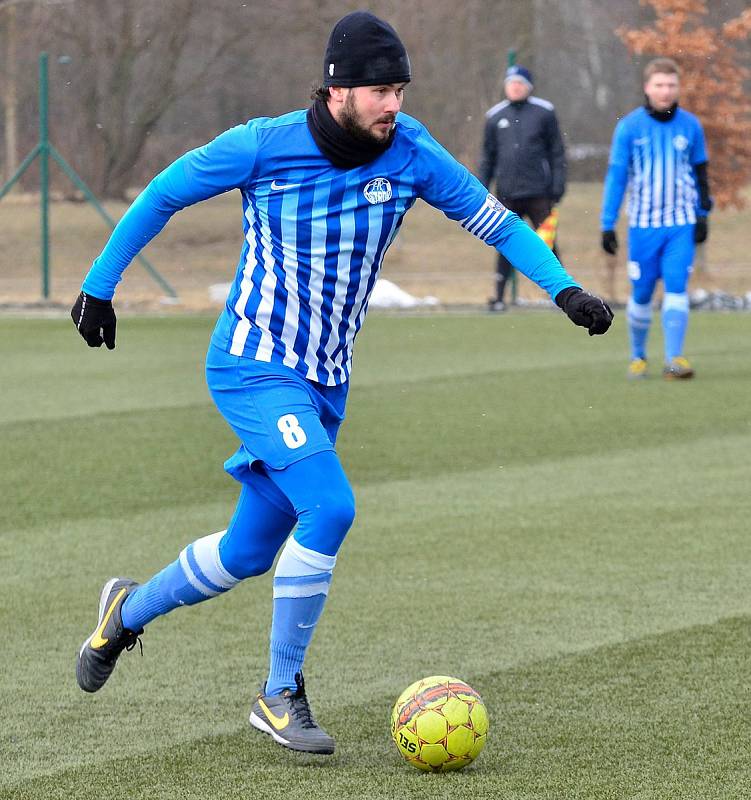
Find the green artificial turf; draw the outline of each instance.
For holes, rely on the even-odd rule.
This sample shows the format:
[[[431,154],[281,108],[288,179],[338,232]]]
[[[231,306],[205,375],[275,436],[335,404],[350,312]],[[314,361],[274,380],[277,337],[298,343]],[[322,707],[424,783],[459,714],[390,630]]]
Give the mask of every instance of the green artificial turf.
[[[144,653],[125,653],[110,683],[96,696],[82,694],[74,680],[75,651],[94,625],[100,585],[113,573],[144,580],[174,558],[186,543],[227,525],[237,488],[220,466],[236,442],[208,398],[201,366],[213,321],[203,318],[121,318],[116,351],[86,349],[67,320],[0,319],[0,709],[0,798],[510,798],[656,798],[745,798],[749,787],[751,599],[751,362],[747,356],[751,315],[695,314],[688,349],[699,376],[694,382],[666,383],[659,376],[659,331],[655,331],[653,378],[627,383],[624,316],[607,337],[590,338],[554,312],[498,316],[371,316],[358,344],[348,412],[338,449],[356,491],[359,515],[340,553],[332,593],[306,663],[307,688],[318,720],[337,738],[337,754],[327,759],[289,753],[247,726],[251,698],[265,674],[271,604],[269,575],[247,582],[226,595],[152,623],[143,638]],[[388,714],[395,698],[411,681],[435,673],[457,675],[482,693],[492,718],[489,742],[476,764],[457,774],[423,775],[402,762],[389,738]]]

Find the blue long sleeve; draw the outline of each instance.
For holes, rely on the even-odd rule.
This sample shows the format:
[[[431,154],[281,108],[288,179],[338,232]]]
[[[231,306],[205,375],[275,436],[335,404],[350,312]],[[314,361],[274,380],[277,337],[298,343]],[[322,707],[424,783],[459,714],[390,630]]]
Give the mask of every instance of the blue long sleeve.
[[[487,243],[493,246],[506,257],[517,270],[544,289],[553,300],[566,287],[581,287],[566,271],[552,251],[532,229],[514,213],[509,212],[495,233],[487,239]]]
[[[613,230],[616,224],[628,179],[628,167],[621,164],[611,163],[608,169],[604,186],[601,219],[601,230]]]
[[[159,233],[174,213],[190,204],[186,198],[184,202],[169,198],[162,188],[164,173],[154,179],[136,199],[118,223],[103,251],[95,260],[82,285],[83,291],[101,299],[111,299],[126,267],[147,243]],[[176,161],[167,171],[181,168]]]
[[[193,204],[241,186],[247,181],[254,164],[257,138],[253,125],[249,123],[228,130],[209,143],[183,155],[153,179],[143,192],[138,196],[117,225],[103,251],[95,260],[82,285],[83,291],[101,299],[111,299],[124,271],[135,257],[162,229],[174,213]]]

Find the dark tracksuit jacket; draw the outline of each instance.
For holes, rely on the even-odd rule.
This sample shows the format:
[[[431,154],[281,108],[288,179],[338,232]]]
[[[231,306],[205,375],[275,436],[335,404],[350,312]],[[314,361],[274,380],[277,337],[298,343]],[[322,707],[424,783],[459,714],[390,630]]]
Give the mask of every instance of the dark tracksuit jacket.
[[[505,99],[487,111],[482,158],[478,177],[488,189],[495,180],[495,194],[502,201],[533,197],[545,197],[557,202],[565,191],[566,167],[564,147],[553,105],[545,100],[530,95],[527,100],[513,103]]]

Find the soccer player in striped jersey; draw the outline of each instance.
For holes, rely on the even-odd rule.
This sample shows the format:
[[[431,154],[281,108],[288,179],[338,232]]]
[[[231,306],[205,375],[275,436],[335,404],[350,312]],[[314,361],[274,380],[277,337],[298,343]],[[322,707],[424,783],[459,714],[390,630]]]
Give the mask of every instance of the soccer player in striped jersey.
[[[694,256],[694,245],[705,241],[708,233],[707,216],[712,207],[707,174],[707,157],[702,126],[694,115],[678,107],[680,76],[678,65],[669,58],[657,58],[647,64],[644,73],[646,103],[623,118],[615,129],[605,184],[601,220],[603,249],[614,256],[618,248],[615,226],[625,190],[629,188],[628,205],[629,242],[628,271],[633,290],[626,306],[631,348],[631,359],[627,375],[633,379],[647,376],[647,342],[652,316],[652,297],[658,279],[663,281],[662,321],[664,336],[664,377],[668,379],[689,379],[694,372],[683,351],[689,312],[687,287]]]
[[[211,339],[206,364],[207,385],[218,408],[241,442],[224,467],[242,485],[237,507],[227,528],[186,545],[176,560],[143,584],[115,577],[101,589],[97,627],[79,650],[76,679],[83,690],[95,693],[108,679],[123,649],[132,649],[149,621],[182,605],[191,605],[226,592],[243,579],[268,571],[281,549],[274,573],[269,672],[253,703],[249,722],[289,749],[331,754],[335,742],[312,717],[302,676],[304,656],[325,603],[340,546],[355,517],[353,493],[335,450],[337,432],[344,417],[355,336],[361,327],[385,251],[397,233],[404,214],[420,196],[483,241],[502,250],[519,269],[545,289],[575,324],[588,328],[590,335],[606,333],[613,314],[601,300],[581,290],[535,233],[508,211],[416,121],[399,111],[411,71],[407,53],[393,28],[368,12],[354,12],[336,23],[324,58],[324,80],[311,108],[273,119],[253,119],[178,159],[151,182],[128,210],[87,275],[71,316],[89,346],[114,348],[116,318],[110,302],[123,271],[141,248],[183,207],[233,189],[240,189],[244,215],[244,238],[235,280]]]

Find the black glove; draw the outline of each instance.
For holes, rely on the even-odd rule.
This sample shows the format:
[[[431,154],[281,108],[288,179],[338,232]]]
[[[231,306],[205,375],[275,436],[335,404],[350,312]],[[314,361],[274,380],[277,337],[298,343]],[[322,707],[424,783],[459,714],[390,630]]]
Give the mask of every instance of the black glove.
[[[587,328],[590,336],[603,334],[609,329],[614,316],[612,310],[603,300],[576,287],[570,287],[561,291],[555,298],[556,304],[564,311],[574,324]]]
[[[100,347],[104,342],[109,350],[115,349],[116,317],[111,301],[97,298],[82,291],[79,295],[71,311],[71,316],[79,332],[90,347]]]
[[[708,239],[708,218],[700,216],[697,218],[694,230],[694,242],[698,244],[703,243]]]
[[[605,252],[611,255],[616,255],[618,248],[618,242],[616,234],[614,230],[604,230],[602,234],[601,246]]]

